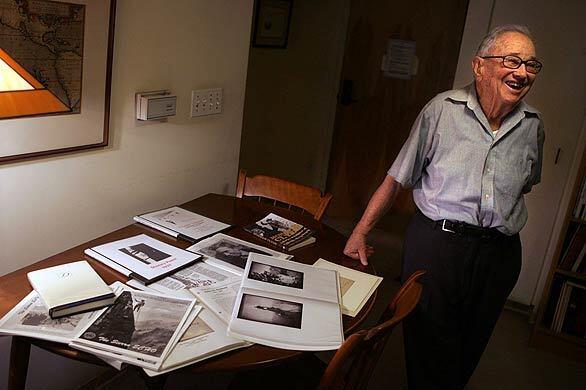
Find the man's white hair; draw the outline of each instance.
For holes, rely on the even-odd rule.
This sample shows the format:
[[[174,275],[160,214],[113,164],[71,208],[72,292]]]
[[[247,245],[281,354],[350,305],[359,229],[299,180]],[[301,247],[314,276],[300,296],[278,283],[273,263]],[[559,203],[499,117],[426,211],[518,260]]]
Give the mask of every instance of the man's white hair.
[[[526,26],[522,25],[508,24],[510,25],[504,25],[493,28],[484,38],[477,49],[476,56],[484,56],[489,54],[490,50],[499,36],[505,33],[510,32],[515,32],[523,34],[529,38],[533,41],[532,34]]]

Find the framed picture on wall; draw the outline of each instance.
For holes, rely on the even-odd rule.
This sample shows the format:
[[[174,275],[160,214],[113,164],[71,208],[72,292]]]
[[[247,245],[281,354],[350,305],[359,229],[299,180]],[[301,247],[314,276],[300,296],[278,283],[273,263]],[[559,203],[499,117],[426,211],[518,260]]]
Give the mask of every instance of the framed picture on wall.
[[[287,48],[288,35],[291,18],[292,0],[257,0],[256,3],[253,31],[253,38],[252,42],[255,47]]]
[[[70,152],[102,147],[108,145],[111,78],[116,0],[78,0],[71,2],[48,0],[0,0],[0,105],[0,164]]]

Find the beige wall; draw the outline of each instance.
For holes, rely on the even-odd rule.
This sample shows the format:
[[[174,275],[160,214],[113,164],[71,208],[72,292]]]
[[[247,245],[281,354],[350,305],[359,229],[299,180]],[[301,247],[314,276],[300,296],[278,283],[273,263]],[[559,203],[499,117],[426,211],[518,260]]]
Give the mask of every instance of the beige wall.
[[[308,0],[295,0],[293,6],[288,45],[286,49],[265,48],[251,48],[249,64],[240,165],[251,174],[262,173],[276,176],[321,188],[325,187],[336,102],[345,37],[348,0],[330,0],[314,1]]]
[[[0,166],[0,276],[130,223],[133,214],[183,202],[209,192],[233,194],[237,172],[252,9],[252,1],[134,0],[120,0],[118,4],[112,86],[111,133],[110,147],[102,150],[28,162]],[[178,96],[178,114],[166,123],[137,123],[134,119],[134,92],[168,88]],[[224,111],[220,116],[189,118],[190,93],[191,89],[217,87],[224,88]],[[70,377],[49,375],[47,371],[66,367],[60,359],[53,357],[50,362],[43,362],[37,355],[33,356],[28,383],[37,383],[37,388],[70,388],[79,379],[75,374]],[[5,387],[9,339],[1,338],[0,343],[0,389]],[[45,381],[62,381],[59,386]]]
[[[574,160],[584,149],[584,137],[580,137],[585,113],[586,89],[586,43],[583,39],[586,33],[583,17],[586,13],[586,3],[581,0],[567,0],[558,3],[545,0],[522,0],[511,2],[500,0],[470,0],[468,14],[454,86],[461,86],[471,79],[470,61],[477,45],[489,28],[508,23],[526,24],[535,36],[538,57],[545,64],[526,100],[542,112],[546,134],[542,181],[526,198],[530,219],[521,234],[523,245],[523,268],[518,282],[510,298],[526,305],[537,305],[543,288],[543,275],[547,272],[560,232],[560,226],[568,201],[565,191],[567,184],[576,174]],[[553,164],[559,147],[561,151],[559,163]]]

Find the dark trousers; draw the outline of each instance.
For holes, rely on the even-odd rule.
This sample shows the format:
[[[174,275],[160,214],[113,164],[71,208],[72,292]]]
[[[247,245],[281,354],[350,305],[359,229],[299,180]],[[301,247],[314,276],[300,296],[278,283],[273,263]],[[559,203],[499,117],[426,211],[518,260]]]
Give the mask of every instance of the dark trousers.
[[[409,389],[462,389],[472,375],[489,340],[506,300],[517,280],[521,265],[521,246],[518,234],[511,236],[501,235],[489,238],[463,234],[456,234],[443,231],[418,211],[413,218],[407,230],[404,246],[402,280],[418,269],[428,270],[422,282],[424,286],[420,302],[417,307],[404,323],[404,339]]]

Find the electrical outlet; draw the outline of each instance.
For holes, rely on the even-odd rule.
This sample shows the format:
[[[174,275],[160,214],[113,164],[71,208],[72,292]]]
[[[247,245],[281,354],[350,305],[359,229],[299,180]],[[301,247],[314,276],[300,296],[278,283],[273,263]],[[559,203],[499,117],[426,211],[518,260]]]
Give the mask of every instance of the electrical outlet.
[[[214,89],[196,90],[192,90],[191,109],[191,117],[219,114],[222,112],[222,88],[212,88]]]

